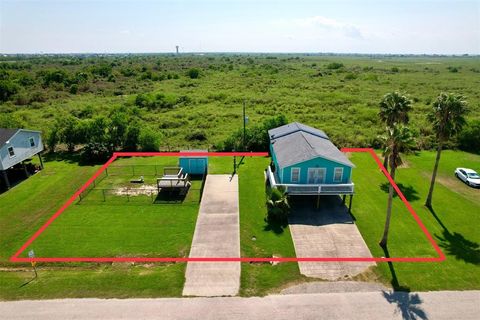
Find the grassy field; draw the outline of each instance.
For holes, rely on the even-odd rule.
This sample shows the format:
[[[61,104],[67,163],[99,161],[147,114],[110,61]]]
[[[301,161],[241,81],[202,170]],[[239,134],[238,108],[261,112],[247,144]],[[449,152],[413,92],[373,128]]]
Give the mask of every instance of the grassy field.
[[[7,260],[93,172],[98,167],[80,166],[72,160],[51,159],[46,162],[46,169],[0,196],[1,207],[10,209],[0,211],[0,299],[75,297],[147,297],[180,296],[184,280],[185,264],[99,264],[87,263],[65,264],[39,264],[39,279],[22,286],[34,276],[28,264],[12,264]],[[406,157],[406,165],[398,170],[398,184],[448,258],[442,263],[381,263],[370,273],[358,278],[369,281],[377,280],[394,287],[412,290],[478,289],[480,282],[480,238],[477,231],[480,224],[478,195],[480,190],[470,188],[454,178],[453,169],[459,164],[480,170],[480,156],[462,152],[444,151],[434,196],[434,213],[430,212],[423,206],[434,156],[432,151]],[[187,256],[198,209],[181,205],[111,204],[106,203],[74,205],[49,227],[45,233],[32,244],[38,255],[73,256],[72,252],[87,256],[146,255]],[[247,158],[239,165],[241,249],[242,256],[268,257],[277,256],[284,257],[295,256],[289,229],[273,228],[264,222],[265,208],[265,190],[263,170],[270,161],[266,158]],[[384,223],[387,194],[385,186],[386,179],[368,154],[352,154],[351,159],[357,165],[353,177],[357,187],[352,212],[363,237],[375,257],[387,255],[378,245]],[[241,296],[262,295],[277,291],[290,284],[309,280],[301,276],[296,263],[282,263],[275,265],[267,263],[242,263]],[[435,256],[435,252],[400,200],[395,198],[388,254],[393,257],[414,256]],[[209,173],[231,173],[233,169],[232,159],[210,157]],[[154,158],[127,158],[121,160],[123,165],[158,163]],[[161,208],[175,205],[175,214]],[[131,219],[132,213],[140,219]]]
[[[0,62],[0,67],[6,68],[7,79],[15,83],[34,83],[27,85],[19,85],[19,90],[10,100],[0,104],[0,126],[27,127],[49,133],[57,119],[72,115],[79,120],[88,120],[100,115],[109,117],[114,108],[124,107],[138,122],[141,129],[148,127],[160,135],[160,147],[178,149],[190,146],[221,147],[222,141],[242,125],[242,101],[247,100],[248,126],[259,125],[263,120],[282,113],[290,121],[297,121],[323,129],[338,146],[373,146],[384,129],[377,116],[379,102],[386,93],[396,90],[406,92],[414,102],[410,118],[419,135],[419,148],[431,148],[433,135],[426,117],[436,96],[443,90],[464,94],[470,105],[469,121],[480,118],[480,59],[476,57],[417,57],[281,55],[222,55],[208,54],[204,56],[183,55],[179,56],[146,56],[91,58],[60,57],[56,58],[34,58],[5,63]],[[135,104],[139,94],[150,96],[164,95],[157,107],[145,107]],[[41,73],[48,71],[66,72],[63,82],[46,84]],[[70,92],[70,84],[79,72],[87,78],[77,85],[80,89],[74,94]],[[186,74],[191,67],[200,70],[199,79],[190,79]],[[105,75],[98,74],[95,67],[110,65]],[[331,67],[332,62],[344,65],[336,69]],[[145,76],[152,73],[160,78]],[[22,81],[26,77],[32,81]]]

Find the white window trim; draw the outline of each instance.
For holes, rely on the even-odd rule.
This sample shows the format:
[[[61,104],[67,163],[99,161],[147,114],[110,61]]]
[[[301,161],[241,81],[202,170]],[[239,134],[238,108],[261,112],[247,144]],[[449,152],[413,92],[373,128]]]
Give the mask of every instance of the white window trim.
[[[323,172],[323,179],[318,183],[320,184],[324,184],[326,179],[326,172],[327,172],[326,168],[319,168],[315,167],[317,168],[308,168],[307,181],[307,183],[309,183],[308,178],[309,180],[310,172],[314,170],[319,170]]]
[[[344,168],[342,167],[335,167],[334,170],[333,181],[336,182],[341,182],[343,180]],[[336,178],[336,173],[337,169],[340,169],[341,171],[340,179],[336,179],[335,176]]]
[[[30,148],[34,148],[36,147],[36,143],[34,137],[32,136],[33,137],[29,137],[28,142]],[[34,145],[32,147],[31,142],[31,141],[29,140],[33,139],[33,140]]]
[[[300,180],[301,168],[299,167],[292,167],[291,170],[291,175],[290,179],[291,183],[296,183],[300,182]],[[295,170],[298,169],[298,180],[296,181],[293,180],[293,170]]]
[[[13,146],[9,146],[7,147],[7,151],[8,153],[10,158],[14,158],[16,155],[15,151]],[[11,155],[9,149],[12,148],[13,154],[14,155]]]

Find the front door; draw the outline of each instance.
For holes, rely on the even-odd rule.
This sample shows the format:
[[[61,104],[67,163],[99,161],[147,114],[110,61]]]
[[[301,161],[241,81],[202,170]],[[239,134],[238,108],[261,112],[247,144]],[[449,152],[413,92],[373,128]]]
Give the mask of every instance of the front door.
[[[309,168],[308,171],[308,184],[320,184],[324,183],[326,170],[325,168]]]

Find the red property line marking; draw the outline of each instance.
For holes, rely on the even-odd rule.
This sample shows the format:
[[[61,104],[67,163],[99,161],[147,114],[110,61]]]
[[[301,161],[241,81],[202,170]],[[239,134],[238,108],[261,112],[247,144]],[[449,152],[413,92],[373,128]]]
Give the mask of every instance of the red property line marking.
[[[298,257],[284,258],[214,257],[165,258],[131,257],[75,257],[63,258],[59,257],[41,258],[23,258],[19,256],[59,215],[63,213],[86,188],[118,157],[151,156],[259,156],[261,157],[268,156],[268,152],[116,152],[64,205],[29,239],[25,243],[10,259],[11,262],[234,262],[297,262],[301,261],[320,262],[329,262],[333,261],[350,262],[367,262],[371,261],[378,262],[437,262],[445,260],[445,256],[436,243],[418,216],[393,180],[372,148],[342,148],[341,152],[366,152],[370,153],[414,218],[440,257],[371,257],[312,257],[296,258]]]

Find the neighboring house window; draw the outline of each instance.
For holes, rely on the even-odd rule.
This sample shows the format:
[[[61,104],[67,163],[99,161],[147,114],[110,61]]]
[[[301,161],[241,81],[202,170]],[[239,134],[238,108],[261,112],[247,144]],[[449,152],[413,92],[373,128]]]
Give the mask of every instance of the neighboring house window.
[[[12,147],[8,147],[8,152],[10,157],[14,157],[15,155],[14,148]]]
[[[300,168],[292,168],[291,171],[291,181],[292,183],[297,182],[299,182],[300,178]]]
[[[336,169],[335,167],[334,176],[334,182],[341,182],[343,178],[343,168],[341,167],[337,167]]]
[[[30,137],[29,139],[30,147],[35,147],[35,141],[33,137]]]

